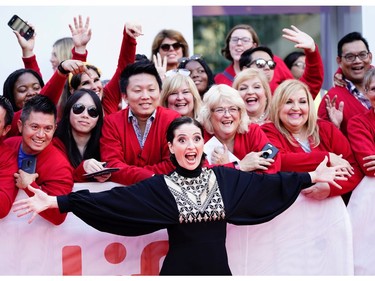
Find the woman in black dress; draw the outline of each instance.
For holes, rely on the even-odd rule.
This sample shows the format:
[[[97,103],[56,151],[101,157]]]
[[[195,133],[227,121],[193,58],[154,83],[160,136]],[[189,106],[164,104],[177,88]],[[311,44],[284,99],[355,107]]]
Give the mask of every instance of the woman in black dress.
[[[334,180],[345,180],[348,175],[339,168],[326,167],[327,158],[320,164],[315,171],[307,173],[281,173],[269,175],[245,172],[231,168],[219,166],[211,168],[202,167],[204,156],[203,149],[204,143],[202,126],[195,120],[189,117],[181,117],[174,120],[170,125],[167,132],[167,138],[172,160],[177,169],[169,175],[157,175],[130,186],[119,186],[107,191],[91,193],[87,190],[78,191],[62,196],[49,196],[40,190],[28,187],[35,193],[34,197],[17,201],[14,211],[20,216],[32,213],[30,223],[38,213],[48,208],[58,208],[62,212],[72,212],[88,224],[101,231],[127,236],[138,236],[166,228],[169,236],[169,249],[160,272],[161,275],[230,275],[225,244],[227,223],[242,225],[263,223],[270,220],[288,208],[297,197],[301,189],[318,182],[328,182],[339,186]]]

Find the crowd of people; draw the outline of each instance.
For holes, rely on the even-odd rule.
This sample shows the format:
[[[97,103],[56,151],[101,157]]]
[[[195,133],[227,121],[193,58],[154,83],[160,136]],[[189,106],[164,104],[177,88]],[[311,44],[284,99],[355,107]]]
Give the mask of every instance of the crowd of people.
[[[31,215],[30,223],[38,214],[55,225],[63,223],[67,212],[72,212],[97,229],[116,234],[135,236],[166,228],[169,234],[170,248],[160,274],[230,274],[225,247],[225,230],[228,223],[239,225],[257,224],[270,220],[288,208],[299,195],[320,201],[333,197],[348,204],[351,193],[365,176],[375,177],[375,76],[369,44],[359,31],[346,34],[337,44],[337,70],[332,89],[322,90],[324,66],[318,47],[311,36],[294,26],[283,29],[283,38],[295,43],[296,51],[281,59],[268,47],[260,44],[260,37],[250,25],[242,24],[233,27],[227,35],[221,54],[231,62],[226,69],[215,75],[202,55],[192,54],[183,34],[176,30],[164,29],[157,34],[152,44],[150,57],[136,52],[137,37],[143,36],[141,25],[129,22],[125,24],[117,67],[112,78],[105,85],[101,79],[100,67],[86,62],[91,35],[90,20],[78,16],[70,26],[71,37],[58,39],[53,46],[51,62],[55,74],[45,83],[33,50],[37,33],[27,40],[14,31],[22,51],[24,67],[11,73],[5,81],[0,99],[1,174],[0,199],[0,219],[8,216],[20,188],[31,198],[15,202],[19,216]],[[118,182],[119,188],[93,195],[86,191],[71,193],[74,182]],[[31,165],[31,171],[25,168],[26,163]]]

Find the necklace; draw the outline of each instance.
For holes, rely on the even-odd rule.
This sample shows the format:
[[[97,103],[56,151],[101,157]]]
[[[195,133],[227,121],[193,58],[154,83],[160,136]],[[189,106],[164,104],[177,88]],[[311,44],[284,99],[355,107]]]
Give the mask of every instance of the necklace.
[[[263,122],[265,118],[266,112],[263,112],[257,119],[256,118],[254,122],[253,120],[254,123],[258,124]]]

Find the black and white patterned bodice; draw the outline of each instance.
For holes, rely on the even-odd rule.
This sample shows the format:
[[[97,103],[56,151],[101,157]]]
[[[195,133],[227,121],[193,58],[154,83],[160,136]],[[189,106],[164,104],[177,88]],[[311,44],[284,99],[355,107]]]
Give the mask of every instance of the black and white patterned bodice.
[[[175,198],[179,212],[179,221],[182,223],[220,220],[225,218],[224,204],[222,198],[214,172],[211,170],[203,168],[201,174],[197,177],[186,177],[179,175],[176,171],[169,176],[165,176],[165,179],[170,191]]]

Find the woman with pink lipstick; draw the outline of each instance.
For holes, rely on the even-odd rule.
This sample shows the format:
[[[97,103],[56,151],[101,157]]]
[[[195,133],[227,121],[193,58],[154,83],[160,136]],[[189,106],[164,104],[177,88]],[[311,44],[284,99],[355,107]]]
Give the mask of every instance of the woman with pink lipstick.
[[[245,69],[238,74],[235,79],[232,87],[238,91],[244,101],[246,106],[246,110],[251,122],[259,125],[263,125],[264,123],[269,121],[268,114],[269,116],[269,108],[271,101],[272,96],[268,80],[263,71],[256,69],[248,68],[250,69]]]
[[[165,79],[163,83],[162,88],[160,100],[160,105],[167,108],[177,111],[182,116],[188,116],[194,118],[196,118],[200,110],[201,104],[201,98],[193,80],[190,77],[177,72],[176,74]]]
[[[159,275],[231,275],[231,270],[228,264],[226,245],[226,224],[231,223],[240,225],[259,224],[271,220],[287,209],[294,201],[302,189],[316,182],[328,182],[340,186],[335,181],[345,180],[348,173],[338,168],[326,167],[326,159],[314,172],[304,173],[280,173],[273,175],[262,175],[244,172],[231,168],[217,166],[210,169],[201,166],[205,157],[204,152],[203,127],[195,120],[187,116],[174,119],[168,127],[166,137],[171,159],[177,169],[167,175],[157,175],[130,186],[119,186],[107,191],[92,193],[86,190],[71,193],[65,196],[49,196],[41,190],[29,187],[30,191],[36,193],[32,198],[16,201],[14,210],[20,217],[32,213],[28,222],[32,222],[38,213],[46,209],[58,209],[62,213],[72,212],[88,224],[101,231],[126,236],[138,236],[167,228],[169,239],[169,248]]]
[[[326,155],[329,160],[328,165],[334,167],[338,165],[344,166],[346,170],[352,174],[348,181],[343,184],[341,189],[325,184],[317,184],[303,191],[304,195],[310,198],[320,200],[330,197],[344,194],[354,189],[362,179],[363,175],[355,159],[348,141],[344,135],[330,122],[318,119],[314,106],[314,102],[307,86],[302,82],[298,80],[286,80],[277,88],[272,99],[270,110],[270,120],[273,122],[262,125],[262,128],[272,143],[280,150],[281,162],[281,171],[306,171],[310,169],[314,169],[322,160]]]
[[[74,182],[81,182],[90,181],[91,179],[84,176],[84,175],[102,170],[104,163],[100,161],[100,148],[99,143],[103,121],[103,112],[100,99],[94,91],[87,89],[81,89],[76,91],[68,99],[61,119],[54,135],[53,144],[63,152],[66,156],[74,170],[73,175]],[[108,173],[101,176],[94,177],[95,181],[103,182],[109,179],[112,174]]]

